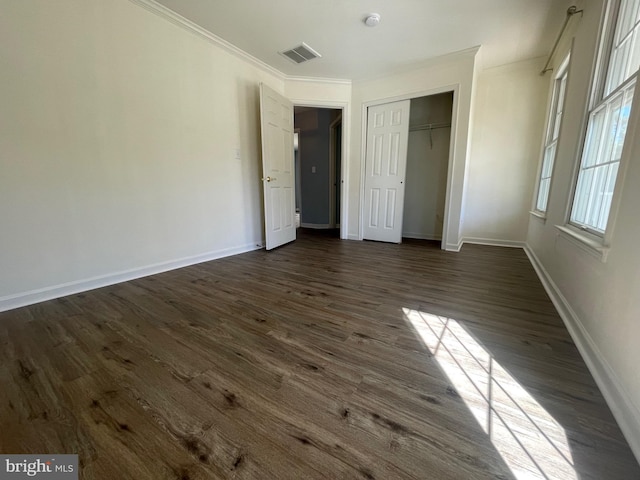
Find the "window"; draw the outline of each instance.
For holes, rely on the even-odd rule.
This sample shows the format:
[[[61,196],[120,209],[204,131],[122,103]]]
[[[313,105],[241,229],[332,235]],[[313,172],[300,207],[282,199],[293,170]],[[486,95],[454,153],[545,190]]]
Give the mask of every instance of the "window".
[[[540,174],[535,209],[537,212],[544,213],[547,211],[547,206],[554,163],[556,155],[556,150],[563,112],[568,70],[569,56],[562,63],[555,78],[551,104],[545,137],[545,142],[543,159]]]
[[[598,68],[605,76],[596,83],[597,93],[589,114],[586,137],[571,210],[570,223],[597,236],[603,237],[607,226],[614,190],[627,129],[640,59],[640,43],[639,32],[640,0],[621,0],[613,5],[616,9],[617,16],[610,36],[606,38],[610,47],[603,51],[599,60]]]

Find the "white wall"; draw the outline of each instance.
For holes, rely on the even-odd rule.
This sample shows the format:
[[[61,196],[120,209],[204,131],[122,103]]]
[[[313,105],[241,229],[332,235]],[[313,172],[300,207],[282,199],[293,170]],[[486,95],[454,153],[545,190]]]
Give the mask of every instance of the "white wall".
[[[451,124],[453,93],[445,93],[412,99],[410,109],[410,123],[407,156],[404,209],[403,216],[403,237],[436,240],[440,240],[442,236],[451,132],[451,127],[431,129],[413,130],[414,126],[437,123]]]
[[[605,262],[559,233],[555,225],[564,225],[571,194],[575,168],[580,156],[580,147],[585,127],[584,121],[592,66],[597,46],[597,37],[602,11],[602,0],[585,0],[584,15],[577,24],[570,65],[563,122],[561,128],[546,221],[532,216],[529,221],[528,248],[552,296],[607,400],[635,454],[640,460],[640,376],[637,369],[640,364],[640,349],[637,342],[640,336],[640,224],[637,211],[640,204],[640,128],[640,107],[637,91],[624,151],[621,169],[627,169],[617,188],[621,188],[621,204],[616,216],[616,226],[610,244],[610,252]],[[566,53],[566,48],[558,52],[556,66]]]
[[[545,79],[536,78],[537,60],[488,70],[477,76],[477,101],[474,106],[475,50],[382,78],[355,83],[288,79],[228,52],[203,37],[126,0],[59,0],[37,2],[4,2],[0,19],[0,220],[0,310],[189,263],[254,248],[262,242],[258,86],[262,80],[300,104],[344,107],[345,220],[350,238],[361,238],[360,214],[363,119],[368,105],[455,89],[453,159],[448,206],[452,212],[448,247],[454,247],[464,236],[519,240],[523,238],[523,214],[531,205],[535,160],[539,155]],[[636,453],[640,456],[640,349],[636,348],[640,334],[640,224],[637,220],[640,189],[640,108],[635,108],[623,160],[627,174],[620,180],[621,202],[607,260],[603,262],[557,233],[555,226],[564,222],[584,127],[584,115],[603,1],[583,0],[584,15],[576,25],[565,110],[546,222],[532,216],[528,221],[527,248]],[[464,232],[460,229],[464,206]]]
[[[480,71],[477,80],[471,149],[468,165],[463,226],[464,240],[501,243],[522,243],[526,239],[533,188],[535,183],[545,118],[547,93],[549,84],[548,79],[539,75],[546,59],[534,59]]]
[[[61,0],[53,2],[4,2],[0,19],[0,85],[0,219],[0,310],[11,307],[192,262],[254,248],[262,242],[258,85],[262,81],[283,92],[284,80],[214,45],[211,41],[126,0]],[[240,149],[241,159],[235,159],[235,149]]]
[[[297,105],[320,106],[349,105],[351,101],[352,85],[350,80],[312,79],[301,77],[289,77],[285,79],[285,95]]]
[[[455,90],[452,125],[452,165],[450,165],[448,182],[451,187],[447,193],[447,210],[445,218],[450,210],[450,221],[443,234],[444,246],[449,249],[459,249],[462,204],[471,107],[473,92],[473,81],[477,48],[469,51],[437,59],[420,67],[379,78],[360,81],[353,84],[353,107],[354,113],[351,124],[351,131],[354,138],[349,157],[349,181],[347,190],[350,201],[348,208],[348,237],[354,239],[362,239],[361,199],[362,192],[364,152],[362,146],[365,140],[363,127],[367,106]]]

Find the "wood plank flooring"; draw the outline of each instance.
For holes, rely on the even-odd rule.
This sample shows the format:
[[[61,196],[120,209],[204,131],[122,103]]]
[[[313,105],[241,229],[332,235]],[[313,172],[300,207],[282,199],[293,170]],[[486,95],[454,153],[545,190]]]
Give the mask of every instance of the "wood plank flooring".
[[[0,314],[0,453],[79,453],[82,479],[561,479],[639,479],[640,469],[577,350],[522,250],[468,245],[459,253],[447,253],[431,242],[408,241],[400,245],[345,241],[301,231],[299,241],[272,252],[258,251],[173,271]]]

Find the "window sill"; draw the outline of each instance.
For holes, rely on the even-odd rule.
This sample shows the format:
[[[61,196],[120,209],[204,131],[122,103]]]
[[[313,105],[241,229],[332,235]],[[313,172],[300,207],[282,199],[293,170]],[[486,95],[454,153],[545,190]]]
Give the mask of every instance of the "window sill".
[[[610,247],[604,245],[600,242],[589,237],[581,232],[566,226],[557,225],[555,226],[563,237],[587,253],[605,263],[607,259],[610,249]]]
[[[546,213],[534,210],[532,210],[529,212],[532,217],[536,218],[542,222],[542,223],[546,223],[546,218],[547,220]]]

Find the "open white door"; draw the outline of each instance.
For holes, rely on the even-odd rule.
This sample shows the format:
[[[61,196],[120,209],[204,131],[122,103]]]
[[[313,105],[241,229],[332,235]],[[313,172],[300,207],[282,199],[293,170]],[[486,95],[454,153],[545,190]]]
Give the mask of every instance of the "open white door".
[[[363,239],[400,243],[402,238],[402,228],[408,136],[410,100],[406,100],[368,108],[365,168],[365,186]]]
[[[264,84],[260,84],[260,95],[262,148],[264,204],[264,210],[266,249],[270,250],[296,239],[295,212],[295,194],[294,185],[295,181],[293,151],[294,153],[293,138],[293,106],[291,102]]]

